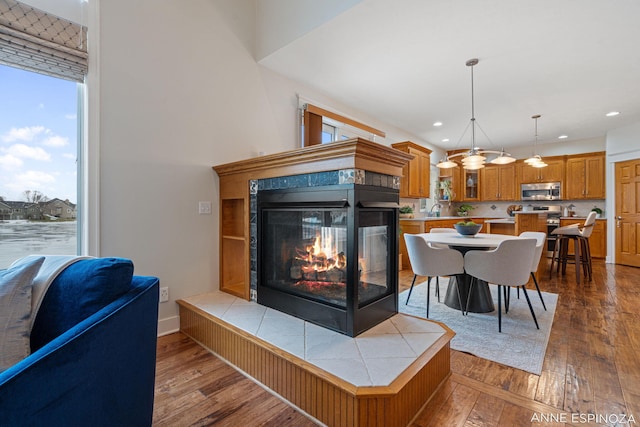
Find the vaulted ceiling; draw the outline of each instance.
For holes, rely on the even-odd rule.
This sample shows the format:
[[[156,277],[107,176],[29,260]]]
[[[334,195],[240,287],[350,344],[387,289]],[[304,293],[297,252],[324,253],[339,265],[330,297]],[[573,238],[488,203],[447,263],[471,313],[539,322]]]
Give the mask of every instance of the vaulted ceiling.
[[[477,143],[484,148],[526,146],[534,141],[534,114],[541,114],[538,124],[539,143],[563,143],[604,136],[607,131],[640,121],[640,3],[636,0],[551,0],[527,1],[515,0],[363,0],[332,16],[328,14],[325,22],[298,34],[259,60],[262,65],[291,78],[302,81],[341,102],[407,131],[441,148],[467,148],[470,135],[464,131],[471,119],[471,68],[464,65],[468,59],[479,58],[479,63],[474,68],[475,117],[480,128],[476,134]],[[609,111],[620,111],[617,117],[605,117]],[[283,16],[283,24],[297,18]],[[263,7],[281,2],[266,0]],[[568,135],[567,139],[557,140],[559,135]],[[433,122],[443,122],[442,126],[434,127]]]

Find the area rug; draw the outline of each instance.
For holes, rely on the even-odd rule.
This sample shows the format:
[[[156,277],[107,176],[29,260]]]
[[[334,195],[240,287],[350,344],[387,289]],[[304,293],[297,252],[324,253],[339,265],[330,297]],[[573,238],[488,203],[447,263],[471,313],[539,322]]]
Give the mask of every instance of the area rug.
[[[542,293],[548,311],[543,308],[536,290],[527,289],[540,329],[536,328],[525,298],[520,291],[520,299],[516,299],[516,290],[512,288],[509,312],[505,314],[503,304],[502,333],[498,333],[497,298],[497,286],[489,285],[496,309],[490,313],[473,313],[463,316],[459,310],[448,307],[443,303],[449,279],[440,277],[441,301],[439,304],[435,295],[435,279],[431,284],[431,292],[429,318],[444,323],[456,333],[450,344],[452,349],[472,354],[476,356],[539,375],[541,374],[544,358],[557,303],[558,294]],[[408,290],[401,293],[399,297],[399,311],[419,317],[426,318],[426,281],[414,287],[409,303],[405,306]]]

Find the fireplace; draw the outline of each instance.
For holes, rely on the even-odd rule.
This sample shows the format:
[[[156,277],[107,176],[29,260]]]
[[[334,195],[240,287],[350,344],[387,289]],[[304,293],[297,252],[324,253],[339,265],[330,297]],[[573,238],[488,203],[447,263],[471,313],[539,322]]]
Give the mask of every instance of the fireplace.
[[[397,313],[398,251],[398,189],[352,184],[303,188],[294,188],[260,191],[257,195],[257,271],[257,303],[270,307],[353,337]]]

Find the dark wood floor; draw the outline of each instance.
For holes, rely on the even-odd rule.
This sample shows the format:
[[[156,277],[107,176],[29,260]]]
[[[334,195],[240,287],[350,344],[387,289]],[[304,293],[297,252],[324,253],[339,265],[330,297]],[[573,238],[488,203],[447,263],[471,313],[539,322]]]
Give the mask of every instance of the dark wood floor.
[[[631,416],[640,423],[640,269],[606,264],[594,260],[593,282],[576,286],[573,267],[568,265],[567,276],[540,277],[541,290],[560,294],[542,374],[538,376],[456,351],[451,352],[452,375],[415,419],[413,426],[490,426],[563,425],[550,420],[560,420],[573,425],[627,425],[622,415]],[[290,426],[315,425],[308,418],[183,335],[178,333],[159,338],[158,349],[154,425],[161,426],[255,426],[259,425]],[[400,275],[401,290],[408,288],[412,277],[411,271],[403,270]],[[596,422],[584,423],[595,416],[600,417]]]

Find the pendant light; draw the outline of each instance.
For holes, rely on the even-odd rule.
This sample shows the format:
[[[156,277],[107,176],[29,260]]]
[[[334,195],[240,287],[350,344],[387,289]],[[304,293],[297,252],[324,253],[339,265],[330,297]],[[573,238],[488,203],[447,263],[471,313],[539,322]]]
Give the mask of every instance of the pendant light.
[[[525,160],[524,162],[533,167],[538,168],[542,168],[548,166],[542,159],[540,155],[537,153],[536,149],[538,138],[538,132],[537,121],[542,116],[538,114],[531,117],[535,122],[535,136],[534,143],[533,152],[532,156]]]
[[[505,152],[503,147],[501,151],[485,150],[477,148],[475,138],[476,126],[474,98],[474,89],[473,68],[480,61],[476,58],[466,61],[466,66],[470,67],[471,71],[471,117],[470,121],[472,142],[470,150],[466,152],[453,154],[445,157],[436,166],[439,168],[451,168],[459,165],[451,159],[458,157],[462,157],[461,162],[464,169],[469,170],[477,170],[485,167],[486,158],[485,154],[499,154],[496,158],[489,162],[493,164],[507,164],[516,161],[510,154]]]

